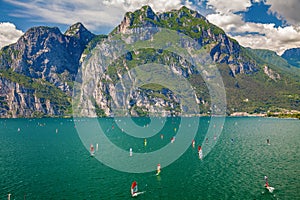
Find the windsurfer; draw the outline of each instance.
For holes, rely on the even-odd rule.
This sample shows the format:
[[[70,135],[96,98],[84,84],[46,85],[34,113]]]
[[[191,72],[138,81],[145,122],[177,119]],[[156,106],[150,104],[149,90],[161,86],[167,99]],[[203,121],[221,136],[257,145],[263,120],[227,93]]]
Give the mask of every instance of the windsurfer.
[[[176,138],[174,135],[171,139],[171,143],[174,143]]]
[[[204,158],[203,157],[202,148],[199,144],[198,149],[199,160],[200,159]]]
[[[94,148],[93,144],[91,144],[90,147],[90,152],[91,156],[94,156],[95,151]]]
[[[136,196],[138,191],[138,188],[137,183],[138,182],[134,181],[131,186],[131,193],[132,197]]]
[[[161,171],[161,165],[159,163],[157,166],[157,171],[156,175],[159,175]]]
[[[192,147],[195,148],[195,140],[193,138],[192,143]]]

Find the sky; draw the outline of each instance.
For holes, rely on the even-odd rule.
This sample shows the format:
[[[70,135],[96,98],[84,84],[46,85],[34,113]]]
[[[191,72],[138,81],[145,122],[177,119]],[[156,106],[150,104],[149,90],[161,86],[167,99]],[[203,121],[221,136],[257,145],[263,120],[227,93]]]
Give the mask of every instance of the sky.
[[[49,1],[39,0],[0,0],[0,48],[7,45],[15,42],[30,28],[36,26],[43,26],[58,27],[62,33],[66,31],[68,27],[75,23],[80,22],[88,29],[95,34],[107,34],[122,21],[124,14],[128,11],[133,11],[140,8],[144,5],[150,5],[155,12],[161,12],[173,9],[178,9],[184,5],[192,9],[197,11],[208,19],[212,23],[220,27],[231,37],[237,40],[242,46],[257,49],[268,49],[274,51],[280,56],[286,49],[300,47],[300,17],[299,13],[300,7],[299,0],[194,0],[53,0]]]

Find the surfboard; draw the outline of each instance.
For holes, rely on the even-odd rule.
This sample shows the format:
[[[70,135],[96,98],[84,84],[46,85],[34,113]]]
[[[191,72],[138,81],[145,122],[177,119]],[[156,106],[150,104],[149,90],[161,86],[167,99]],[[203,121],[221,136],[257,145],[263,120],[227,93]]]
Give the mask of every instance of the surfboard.
[[[132,197],[135,197],[146,192],[147,191],[143,191],[141,192],[137,192],[132,194]]]
[[[268,186],[268,187],[265,188],[271,193],[273,192],[275,188],[273,187]]]

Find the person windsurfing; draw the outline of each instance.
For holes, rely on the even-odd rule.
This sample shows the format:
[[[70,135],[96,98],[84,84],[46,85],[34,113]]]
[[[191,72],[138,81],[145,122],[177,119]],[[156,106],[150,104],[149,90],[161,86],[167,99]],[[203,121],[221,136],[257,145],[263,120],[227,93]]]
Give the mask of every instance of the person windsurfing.
[[[203,157],[202,148],[199,144],[198,149],[199,160],[200,158],[202,160]]]
[[[93,144],[91,144],[90,147],[90,155],[93,156],[94,156],[95,152]]]
[[[176,138],[174,135],[171,139],[171,143],[174,143]]]
[[[193,138],[192,143],[192,147],[195,148],[195,140]]]
[[[270,186],[268,182],[268,177],[266,176],[264,176],[265,183],[265,187],[271,194],[273,192],[275,188]]]
[[[161,170],[161,165],[159,163],[157,166],[157,171],[156,175],[158,176],[160,174]]]
[[[161,139],[164,139],[164,135],[162,133],[160,136]]]
[[[138,188],[137,183],[138,182],[134,181],[131,186],[131,193],[132,197],[133,197],[137,196],[138,192]]]

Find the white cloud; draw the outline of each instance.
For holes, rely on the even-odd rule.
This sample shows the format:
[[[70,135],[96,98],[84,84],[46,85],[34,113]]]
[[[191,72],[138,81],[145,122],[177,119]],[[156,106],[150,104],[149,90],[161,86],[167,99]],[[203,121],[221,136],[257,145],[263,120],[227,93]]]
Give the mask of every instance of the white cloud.
[[[131,11],[141,8],[144,5],[150,5],[152,9],[156,11],[157,12],[162,12],[168,10],[175,9],[180,7],[185,3],[181,0],[159,0],[161,1],[153,0],[103,0],[103,3],[106,5],[117,7],[122,7],[124,10]],[[187,0],[186,3],[187,1],[189,5],[189,3]]]
[[[218,5],[221,3],[217,0],[209,0],[209,3],[212,3],[216,7],[217,13],[208,15],[207,18],[211,23],[215,24],[220,27],[229,35],[238,41],[242,45],[248,47],[260,49],[269,49],[274,51],[278,53],[279,55],[283,53],[284,50],[291,48],[300,47],[300,26],[293,25],[285,27],[280,27],[276,28],[274,24],[267,24],[244,22],[241,16],[235,14],[231,11],[245,10],[248,1],[243,1],[238,5],[234,5],[230,10],[231,3],[226,5]],[[249,34],[251,33],[258,33],[256,34]]]
[[[247,23],[238,29],[238,30],[242,32],[256,32],[260,33],[256,35],[250,34],[239,36],[233,36],[241,45],[257,49],[268,49],[277,52],[280,56],[286,49],[300,47],[300,33],[293,26],[283,27],[285,28],[280,27],[276,28],[274,24],[261,24]]]
[[[71,25],[77,22],[82,22],[90,31],[98,31],[104,27],[109,27],[113,28],[119,24],[127,11],[133,11],[140,8],[144,5],[148,4],[152,7],[154,11],[160,12],[181,7],[183,4],[188,5],[191,3],[187,0],[133,0],[75,0],[71,1],[67,0],[54,0],[50,1],[34,0],[23,1],[17,0],[5,0],[10,3],[22,7],[22,10],[17,10],[13,15],[15,16],[31,18],[40,22],[47,22]]]
[[[33,21],[49,23],[54,23],[71,25],[77,22],[81,22],[89,29],[93,31],[97,30],[102,27],[113,27],[120,22],[125,12],[118,7],[104,5],[102,1],[94,0],[84,1],[86,0],[76,0],[72,1],[62,0],[42,1],[40,0],[29,0],[25,2],[17,0],[5,0],[8,2],[22,8],[23,9],[17,10],[10,15],[16,16],[22,18],[29,18]]]
[[[285,0],[287,1],[279,0],[267,0],[266,3],[271,5],[270,10],[275,13],[285,20],[289,23],[295,25],[300,25],[300,13],[299,15],[300,5],[299,0]]]
[[[11,23],[7,22],[1,22],[0,25],[0,48],[1,48],[7,45],[17,42],[17,41],[23,34],[23,32],[19,30],[17,30],[15,25]]]
[[[183,2],[180,0],[159,0],[161,1],[153,0],[104,0],[104,3],[111,6],[121,6],[125,9],[123,10],[128,10],[132,11],[138,9],[144,5],[149,5],[157,12],[162,12],[164,11],[178,8],[183,5]]]
[[[208,0],[207,4],[214,7],[215,8],[217,13],[225,14],[226,13],[233,13],[233,12],[245,10],[247,7],[251,6],[251,4],[250,0],[232,0],[224,2],[224,0]]]
[[[232,32],[237,30],[238,28],[238,27],[242,26],[245,22],[243,22],[240,16],[230,13],[225,14],[223,13],[221,14],[211,14],[205,17],[210,21],[210,22],[220,27],[226,32]]]

